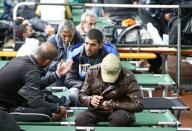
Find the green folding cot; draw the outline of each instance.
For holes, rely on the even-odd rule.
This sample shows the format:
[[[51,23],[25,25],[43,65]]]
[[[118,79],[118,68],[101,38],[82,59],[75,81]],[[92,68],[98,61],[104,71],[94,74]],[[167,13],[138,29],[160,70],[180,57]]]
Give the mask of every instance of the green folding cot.
[[[137,80],[139,85],[141,86],[142,90],[146,90],[146,88],[149,93],[149,96],[152,97],[152,91],[153,91],[155,87],[160,86],[164,86],[165,88],[163,94],[163,96],[167,96],[168,88],[172,86],[173,87],[175,86],[175,82],[172,79],[168,74],[135,74],[135,76]],[[61,92],[56,91],[56,94],[60,95],[59,96],[63,94],[64,92],[63,93]],[[57,87],[56,87],[52,87],[52,91],[57,90]],[[64,90],[62,89],[61,91],[67,91],[66,87]],[[58,87],[59,88],[64,88],[62,87]],[[132,68],[131,66],[130,68]]]
[[[190,128],[168,128],[170,127],[163,128],[155,127],[151,128],[147,127],[83,127],[67,126],[43,126],[27,125],[21,125],[20,128],[27,131],[192,131],[192,129]]]
[[[171,77],[170,78],[169,74],[135,74],[135,76],[138,82],[141,87],[141,90],[147,90],[149,94],[149,97],[152,97],[152,91],[153,91],[155,87],[163,86],[164,87],[163,96],[167,96],[168,88],[171,87],[175,87],[175,83]]]
[[[121,61],[122,66],[134,72],[136,71],[137,72],[145,72],[149,70],[148,68],[142,68],[137,66],[133,64],[128,61]]]
[[[145,110],[142,112],[136,113],[136,122],[135,122],[130,125],[132,127],[149,126],[169,126],[176,127],[181,125],[179,124],[181,124],[169,110]],[[56,126],[63,125],[67,126],[68,125],[75,126],[75,116],[80,112],[85,110],[87,108],[85,107],[81,107],[83,108],[78,107],[74,107],[70,109],[70,113],[69,113],[68,117],[61,121],[57,122],[17,122],[21,125],[36,125]],[[108,126],[109,123],[107,122],[101,122],[97,123],[97,126]]]
[[[8,60],[0,60],[0,69],[10,61]]]

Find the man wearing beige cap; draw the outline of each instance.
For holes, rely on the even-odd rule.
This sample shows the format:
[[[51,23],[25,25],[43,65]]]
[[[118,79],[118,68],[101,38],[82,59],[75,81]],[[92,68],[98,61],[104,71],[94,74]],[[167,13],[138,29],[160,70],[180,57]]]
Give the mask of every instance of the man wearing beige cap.
[[[132,72],[122,67],[120,61],[118,57],[112,54],[108,54],[102,61],[102,63],[94,66],[90,67],[88,71],[82,88],[79,94],[79,99],[81,104],[88,107],[88,110],[82,112],[77,115],[75,121],[77,126],[95,126],[96,123],[100,121],[105,122],[103,121],[108,121],[111,126],[126,126],[135,121],[134,112],[140,112],[143,110],[142,97],[140,89],[136,80]]]

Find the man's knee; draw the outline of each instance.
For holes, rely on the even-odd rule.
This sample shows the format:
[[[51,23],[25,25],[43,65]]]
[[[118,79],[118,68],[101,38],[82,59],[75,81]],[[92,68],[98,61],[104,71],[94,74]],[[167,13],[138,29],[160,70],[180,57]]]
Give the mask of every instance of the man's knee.
[[[94,122],[95,120],[94,116],[89,113],[90,112],[84,111],[82,112],[81,112],[76,116],[75,120],[76,126],[94,126]]]
[[[135,121],[135,117],[134,114],[128,112],[123,110],[119,110],[114,112],[109,116],[109,121],[111,126],[124,126],[129,125],[129,124],[134,122]]]

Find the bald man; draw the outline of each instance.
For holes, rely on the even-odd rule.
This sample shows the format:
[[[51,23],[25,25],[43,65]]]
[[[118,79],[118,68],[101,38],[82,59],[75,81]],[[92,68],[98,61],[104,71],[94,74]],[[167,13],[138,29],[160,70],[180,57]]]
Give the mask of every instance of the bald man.
[[[11,114],[15,114],[17,112],[15,116],[20,120],[20,117],[24,121],[28,121],[33,120],[31,121],[39,120],[39,118],[33,118],[33,114],[44,114],[48,119],[41,118],[44,120],[50,120],[49,119],[57,120],[61,119],[66,116],[66,110],[64,106],[60,106],[59,103],[55,102],[46,101],[46,96],[42,94],[42,90],[49,85],[54,82],[62,76],[66,74],[71,68],[72,62],[64,63],[62,60],[59,64],[56,71],[46,77],[42,77],[42,73],[41,72],[42,68],[47,67],[51,63],[53,59],[57,57],[57,50],[54,44],[46,43],[42,43],[34,54],[27,56],[17,57],[13,59],[5,66],[0,70],[0,109],[10,112],[15,112]],[[25,113],[31,113],[32,115],[31,117],[26,117]],[[24,116],[20,116],[23,112]],[[20,113],[18,118],[18,112]]]

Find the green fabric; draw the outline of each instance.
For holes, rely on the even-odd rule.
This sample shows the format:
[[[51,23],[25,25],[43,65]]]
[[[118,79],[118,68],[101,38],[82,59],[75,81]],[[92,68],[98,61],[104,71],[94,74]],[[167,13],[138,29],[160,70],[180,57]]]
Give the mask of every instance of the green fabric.
[[[0,60],[0,69],[10,61],[8,60]]]
[[[156,127],[158,128],[146,127],[95,127],[95,131],[177,131],[177,128],[160,128]],[[28,131],[75,131],[75,127],[73,126],[35,126],[23,125],[19,127],[22,129]]]
[[[173,114],[169,111],[168,110],[165,112],[153,113],[149,111],[151,110],[145,110],[142,112],[134,114],[136,115],[136,122],[132,123],[131,126],[155,126],[159,125],[160,122],[173,123],[177,120]],[[84,111],[80,109],[78,110],[74,110],[74,114],[71,116],[69,116],[61,122],[25,122],[17,122],[21,125],[48,125],[46,126],[51,125],[63,125],[63,124],[65,125],[66,123],[65,124],[63,123],[62,122],[73,122],[75,121],[75,117],[79,112]],[[107,126],[108,124],[108,122],[100,122],[96,125],[99,126]]]
[[[97,127],[96,126],[95,131],[177,131],[177,129],[175,128],[156,128],[142,127]]]
[[[155,126],[159,125],[160,122],[167,122],[171,124],[171,122],[174,122],[178,120],[173,115],[170,111],[167,110],[166,112],[153,113],[149,111],[151,110],[145,110],[142,112],[134,114],[136,115],[136,122],[133,123],[129,126]],[[100,122],[99,121],[98,126],[105,126],[109,124],[106,122]]]
[[[136,66],[132,64],[128,61],[121,61],[122,66],[130,70],[136,71],[135,70],[138,68]]]
[[[67,88],[65,91],[61,92],[53,92],[53,94],[59,97],[64,96],[68,96],[69,91],[68,90]]]
[[[35,126],[23,125],[19,127],[22,129],[28,131],[75,131],[75,127],[70,126],[72,127],[68,126]]]
[[[143,85],[143,86],[147,85],[148,86],[163,85],[172,85],[176,83],[172,80],[172,78],[167,74],[135,74],[135,76],[139,84],[139,85]]]

